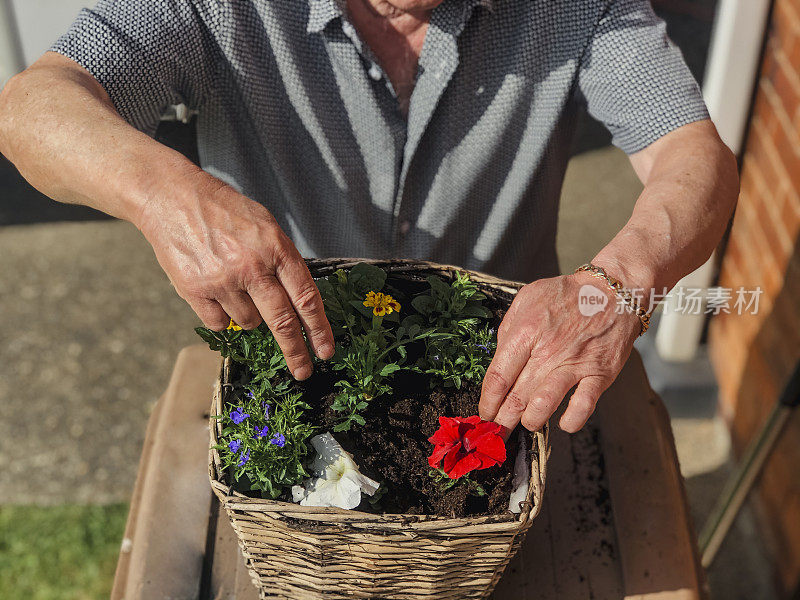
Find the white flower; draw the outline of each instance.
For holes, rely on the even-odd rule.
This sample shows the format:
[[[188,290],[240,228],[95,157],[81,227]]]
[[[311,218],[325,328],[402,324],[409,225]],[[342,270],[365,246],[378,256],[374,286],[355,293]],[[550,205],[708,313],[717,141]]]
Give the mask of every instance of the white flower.
[[[530,477],[530,469],[527,462],[526,441],[524,437],[520,433],[519,438],[519,449],[515,459],[514,472],[512,483],[512,489],[509,502],[509,509],[512,513],[519,514],[521,511],[520,503],[526,500]]]
[[[343,449],[329,432],[313,437],[311,442],[318,454],[311,465],[315,475],[306,480],[302,486],[297,485],[292,487],[293,500],[303,506],[334,507],[346,509],[354,509],[361,503],[361,492],[372,496],[379,487],[379,483],[361,474],[351,455]]]

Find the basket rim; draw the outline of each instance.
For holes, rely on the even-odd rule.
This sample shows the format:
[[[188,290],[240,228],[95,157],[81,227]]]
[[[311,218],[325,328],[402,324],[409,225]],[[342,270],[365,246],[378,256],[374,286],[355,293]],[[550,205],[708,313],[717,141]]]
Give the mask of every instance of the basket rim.
[[[212,399],[209,423],[210,436],[209,461],[209,479],[213,491],[225,508],[250,511],[279,513],[289,518],[316,522],[320,525],[345,524],[360,529],[396,530],[397,534],[405,530],[425,530],[441,533],[451,528],[458,529],[462,535],[465,527],[495,530],[526,530],[541,510],[546,477],[546,467],[549,454],[549,422],[540,430],[530,433],[532,447],[529,456],[531,471],[526,498],[520,513],[504,512],[500,514],[457,518],[430,514],[370,513],[333,507],[306,507],[292,502],[250,497],[232,490],[222,479],[223,471],[219,454],[214,446],[218,445],[222,427],[220,420],[214,417],[220,413],[226,392],[231,386],[228,382],[232,361],[228,358],[222,360]],[[512,297],[524,284],[464,268],[422,260],[395,259],[332,258],[328,259],[305,259],[310,271],[315,278],[326,275],[329,269],[349,268],[360,262],[376,265],[392,273],[437,272],[452,275],[456,272],[467,273],[485,292],[488,287]]]

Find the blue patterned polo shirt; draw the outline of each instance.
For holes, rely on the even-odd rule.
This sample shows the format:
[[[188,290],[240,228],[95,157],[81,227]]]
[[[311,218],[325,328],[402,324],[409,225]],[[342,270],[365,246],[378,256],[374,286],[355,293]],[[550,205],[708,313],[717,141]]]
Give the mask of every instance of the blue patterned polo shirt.
[[[181,103],[198,111],[198,144],[202,167],[269,208],[304,256],[420,257],[527,281],[559,273],[555,247],[559,195],[579,104],[611,130],[614,143],[628,153],[636,152],[677,127],[708,117],[699,88],[647,0],[445,0],[432,12],[407,117],[403,115],[386,74],[349,21],[343,5],[336,0],[101,0],[94,9],[82,11],[73,26],[52,48],[86,68],[105,88],[119,113],[135,127],[152,135],[166,106]]]

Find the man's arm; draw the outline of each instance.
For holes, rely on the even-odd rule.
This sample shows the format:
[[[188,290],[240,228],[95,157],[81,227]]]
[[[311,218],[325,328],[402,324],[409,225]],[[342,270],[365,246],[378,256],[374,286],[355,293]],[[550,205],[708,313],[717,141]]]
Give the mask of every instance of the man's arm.
[[[311,364],[301,332],[303,326],[316,354],[324,359],[333,355],[333,338],[316,286],[297,250],[266,209],[205,172],[177,153],[130,126],[117,112],[104,88],[82,66],[58,54],[48,53],[27,70],[11,79],[0,94],[0,152],[10,159],[33,186],[57,201],[87,205],[135,224],[150,242],[160,263],[177,290],[208,327],[219,330],[227,325],[229,316],[245,328],[253,328],[264,320],[273,331],[295,376],[302,379],[311,375]]]
[[[635,314],[607,309],[588,318],[578,310],[579,290],[586,283],[601,289],[605,286],[585,272],[533,282],[520,290],[498,332],[498,349],[483,383],[479,414],[485,419],[493,419],[511,429],[521,420],[524,426],[534,431],[546,422],[572,387],[577,386],[559,423],[568,433],[578,431],[590,416],[601,393],[612,383],[626,362],[641,326]],[[705,262],[721,238],[738,197],[738,172],[734,156],[721,141],[712,123],[707,120],[682,126],[630,157],[632,164],[645,186],[626,225],[592,261],[629,288],[657,289],[671,288],[679,279]],[[611,308],[616,304],[616,296],[607,289]]]
[[[738,168],[734,155],[720,139],[712,122],[705,120],[684,126],[658,140],[643,150],[630,156],[631,164],[645,187],[635,205],[632,216],[624,227],[595,258],[595,263],[607,268],[608,273],[616,273],[629,287],[661,291],[672,287],[685,275],[702,265],[709,257],[723,236],[739,192]]]

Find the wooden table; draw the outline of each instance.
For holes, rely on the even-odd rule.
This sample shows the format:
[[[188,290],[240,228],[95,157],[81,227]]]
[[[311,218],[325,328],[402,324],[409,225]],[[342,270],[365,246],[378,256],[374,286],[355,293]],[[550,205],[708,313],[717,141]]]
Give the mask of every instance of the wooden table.
[[[704,583],[668,417],[660,400],[649,387],[640,357],[634,353],[614,385],[605,393],[591,422],[581,433],[570,436],[553,427],[543,510],[529,532],[524,545],[494,592],[494,600],[613,599],[684,600],[705,598]],[[181,350],[169,385],[150,418],[112,595],[113,600],[181,600],[185,599],[258,600],[229,523],[210,491],[207,472],[208,412],[220,358],[201,345]]]

